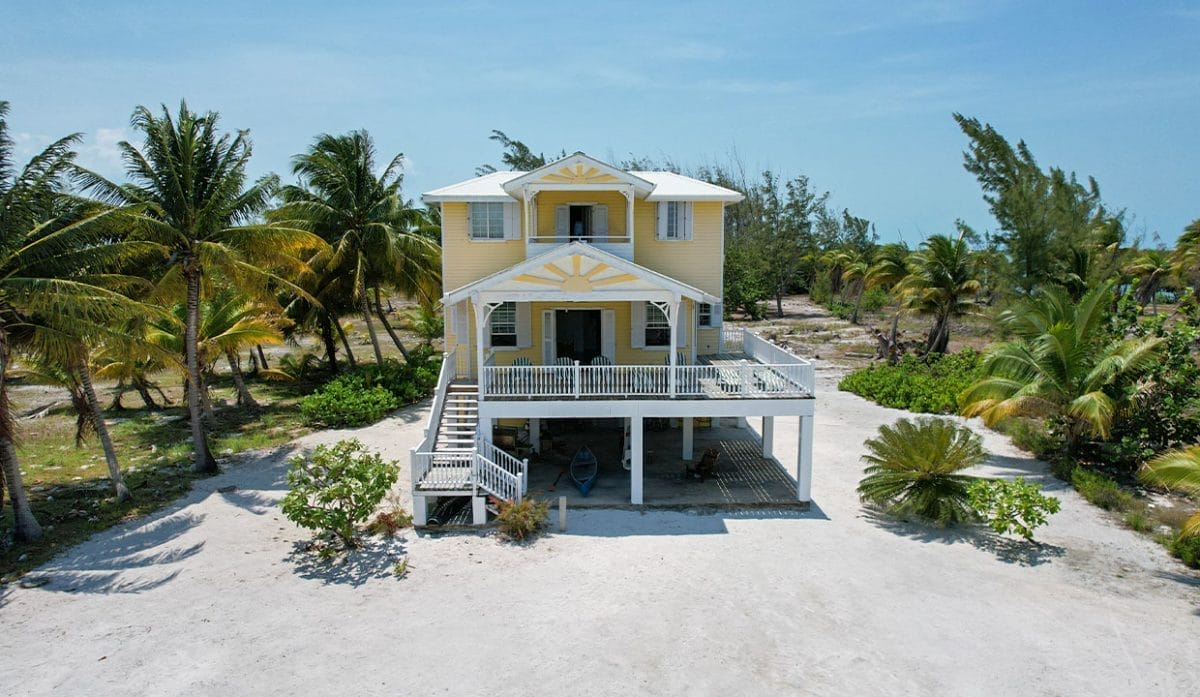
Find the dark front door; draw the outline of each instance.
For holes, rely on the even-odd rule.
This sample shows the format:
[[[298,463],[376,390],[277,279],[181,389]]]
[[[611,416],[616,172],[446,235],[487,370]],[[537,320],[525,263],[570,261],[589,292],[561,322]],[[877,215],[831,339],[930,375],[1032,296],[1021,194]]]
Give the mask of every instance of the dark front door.
[[[601,310],[557,310],[555,314],[556,320],[556,356],[560,358],[567,357],[586,365],[595,357],[601,354]]]

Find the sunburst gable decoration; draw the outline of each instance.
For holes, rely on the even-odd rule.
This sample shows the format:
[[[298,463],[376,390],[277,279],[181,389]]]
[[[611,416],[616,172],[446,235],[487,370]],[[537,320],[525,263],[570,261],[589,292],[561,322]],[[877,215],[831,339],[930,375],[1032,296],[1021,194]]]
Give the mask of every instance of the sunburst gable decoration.
[[[605,263],[585,256],[574,255],[566,258],[547,263],[535,271],[519,275],[513,279],[519,282],[554,287],[569,292],[589,292],[597,288],[639,280],[635,276],[612,267]]]
[[[602,172],[599,168],[581,163],[565,166],[554,172],[543,175],[540,180],[547,183],[585,184],[610,183],[619,181],[615,176]]]

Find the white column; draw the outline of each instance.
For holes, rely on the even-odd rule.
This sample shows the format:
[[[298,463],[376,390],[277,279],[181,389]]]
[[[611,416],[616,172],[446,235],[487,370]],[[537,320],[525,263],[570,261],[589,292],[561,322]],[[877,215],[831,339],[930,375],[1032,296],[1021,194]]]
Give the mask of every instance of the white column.
[[[480,415],[477,419],[477,440],[481,442],[493,442],[493,437],[492,418]]]
[[[631,420],[631,504],[638,505],[643,504],[643,417],[634,415]]]
[[[694,458],[693,435],[694,418],[685,416],[682,420],[682,460],[690,460]]]
[[[631,185],[624,192],[626,200],[626,238],[632,243],[634,216],[634,192]]]
[[[475,525],[483,525],[487,523],[486,496],[474,496],[472,499],[472,523]]]
[[[414,495],[413,500],[413,512],[412,514],[414,526],[420,527],[426,525],[428,512],[427,497]]]
[[[487,320],[487,314],[486,305],[480,301],[476,295],[471,301],[473,311],[475,319],[476,373],[476,377],[479,390],[479,401],[485,400],[485,387],[483,370],[484,364],[484,345],[483,338]]]
[[[680,300],[677,295],[670,305],[670,314],[668,318],[670,325],[669,368],[669,393],[670,397],[675,398],[677,391],[677,378],[676,374],[677,362],[677,325],[679,321]]]
[[[529,420],[529,432],[531,449],[535,452],[540,453],[540,419],[534,418]]]
[[[805,502],[811,501],[811,494],[813,430],[813,416],[799,416],[799,423],[798,461],[797,468],[798,500]]]
[[[773,456],[774,426],[774,416],[762,416],[762,457],[769,458]]]

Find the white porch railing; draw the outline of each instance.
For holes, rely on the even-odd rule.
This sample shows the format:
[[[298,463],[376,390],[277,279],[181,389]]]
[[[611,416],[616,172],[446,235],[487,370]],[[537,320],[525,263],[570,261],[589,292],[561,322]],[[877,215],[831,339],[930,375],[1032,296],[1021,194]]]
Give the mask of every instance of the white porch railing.
[[[477,451],[474,455],[474,465],[473,472],[476,486],[499,499],[519,502],[524,494],[527,476],[524,472],[513,472]]]
[[[528,478],[528,459],[518,459],[490,442],[484,441],[479,444],[479,453],[486,460],[500,467],[511,474],[519,477],[521,484],[519,493],[514,499],[519,501],[522,495],[527,494]],[[489,492],[499,496],[498,492]],[[481,487],[483,480],[481,479]]]
[[[808,389],[810,395],[815,393],[815,371],[814,366],[811,362],[801,358],[767,341],[756,334],[747,330],[742,330],[743,353],[752,359],[764,364],[787,364],[796,365],[803,368],[797,374],[797,382]]]
[[[473,482],[474,452],[442,452],[418,451],[414,449],[411,453],[414,491],[420,490],[431,491],[463,491],[471,488]]]
[[[730,328],[722,327],[721,331],[719,353],[726,354],[742,353],[743,349],[744,340],[743,338],[747,330],[740,328]]]
[[[431,456],[440,426],[440,421],[449,384],[455,379],[459,365],[458,354],[465,353],[457,348],[443,354],[443,360],[428,421],[422,441],[415,447],[410,450],[410,476],[414,488],[426,477],[433,465]]]

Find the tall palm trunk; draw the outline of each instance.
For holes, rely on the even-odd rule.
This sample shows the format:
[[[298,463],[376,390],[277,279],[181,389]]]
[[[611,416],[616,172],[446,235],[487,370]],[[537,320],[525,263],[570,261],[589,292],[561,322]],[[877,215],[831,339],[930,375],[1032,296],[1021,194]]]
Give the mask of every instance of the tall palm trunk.
[[[336,375],[338,371],[338,366],[336,354],[336,341],[330,317],[328,313],[322,313],[319,321],[322,340],[324,344],[326,353],[327,366],[331,374]]]
[[[936,318],[934,325],[931,329],[927,341],[927,354],[931,353],[944,354],[948,350],[949,332],[949,317],[938,314]]]
[[[76,372],[93,419],[93,425],[104,452],[107,465],[118,503],[131,499],[132,495],[123,480],[118,461],[106,424],[105,419],[95,392],[86,358],[81,357],[76,364]]]
[[[383,357],[374,325],[371,315],[370,307],[370,303],[365,286],[360,285],[359,291],[360,311],[362,312],[377,364],[382,365],[383,361]]]
[[[338,322],[334,322],[334,326],[346,353],[346,358],[352,369],[357,367],[356,359],[353,353],[344,330]]]
[[[263,369],[269,369],[269,365],[263,349],[261,344],[256,344],[256,349],[259,361]]]
[[[186,368],[190,388],[187,395],[188,407],[195,460],[193,467],[195,472],[203,474],[211,474],[219,471],[217,464],[209,452],[203,420],[201,398],[205,388],[201,379],[198,355],[198,335],[201,274],[197,259],[191,258],[185,261],[183,268],[187,288],[185,335]]]
[[[14,539],[19,542],[37,541],[42,535],[42,529],[32,511],[24,488],[20,469],[13,441],[13,426],[7,391],[7,368],[9,364],[9,352],[6,333],[0,328],[0,470],[14,510]],[[0,487],[0,506],[2,506],[3,487]]]
[[[237,394],[237,405],[252,409],[259,409],[260,406],[249,391],[244,381],[236,355],[232,350],[227,350],[226,355],[231,371]]]
[[[374,308],[383,326],[404,358],[406,362],[409,360],[409,355],[400,339],[388,321],[381,303],[380,292],[378,286],[374,290]]]

